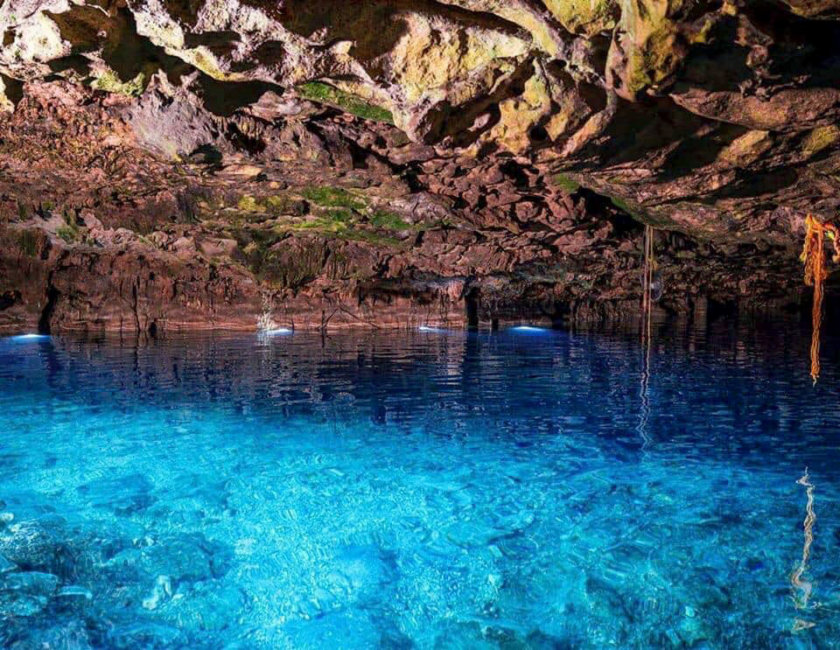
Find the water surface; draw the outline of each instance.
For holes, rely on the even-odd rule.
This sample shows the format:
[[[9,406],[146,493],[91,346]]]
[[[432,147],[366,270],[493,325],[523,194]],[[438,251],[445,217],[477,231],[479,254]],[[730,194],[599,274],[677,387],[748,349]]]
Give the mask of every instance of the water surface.
[[[518,330],[489,334],[446,333],[188,337],[151,341],[0,338],[0,644],[8,647],[199,648],[371,648],[840,647],[840,479],[836,340],[823,342],[823,379],[813,388],[808,372],[807,332],[795,324],[739,329],[720,323],[706,331],[659,332],[647,363],[635,336]]]

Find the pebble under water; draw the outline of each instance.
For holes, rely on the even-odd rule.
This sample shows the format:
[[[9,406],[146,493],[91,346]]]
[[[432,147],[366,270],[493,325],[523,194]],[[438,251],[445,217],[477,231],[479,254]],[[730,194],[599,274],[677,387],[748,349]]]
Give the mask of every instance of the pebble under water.
[[[0,646],[16,648],[501,648],[840,648],[840,420],[836,340],[823,343],[823,377],[815,387],[808,376],[808,332],[793,324],[738,329],[719,322],[707,330],[658,333],[647,365],[635,335],[515,329],[487,335],[431,330],[402,335],[376,334],[188,337],[142,342],[29,337],[0,340]]]

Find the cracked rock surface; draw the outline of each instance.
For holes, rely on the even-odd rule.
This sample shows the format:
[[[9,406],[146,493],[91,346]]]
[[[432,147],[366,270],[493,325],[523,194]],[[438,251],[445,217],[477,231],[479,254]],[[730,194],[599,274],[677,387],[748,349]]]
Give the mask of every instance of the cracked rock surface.
[[[613,0],[279,0],[140,0],[123,1],[5,0],[0,12],[0,329],[157,331],[183,328],[255,328],[259,322],[302,328],[478,323],[509,319],[600,319],[638,312],[643,225],[655,226],[660,309],[683,314],[712,303],[760,307],[799,303],[803,298],[798,257],[807,212],[830,220],[840,205],[840,2],[832,0],[739,1]]]

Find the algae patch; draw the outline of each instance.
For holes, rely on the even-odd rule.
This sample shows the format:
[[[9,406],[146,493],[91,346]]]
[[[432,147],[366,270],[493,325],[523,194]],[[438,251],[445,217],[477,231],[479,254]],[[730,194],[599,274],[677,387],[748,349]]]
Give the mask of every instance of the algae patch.
[[[554,182],[560,189],[569,194],[576,192],[581,186],[580,184],[570,177],[563,174],[557,174],[554,178]]]
[[[77,227],[70,225],[61,225],[56,231],[56,235],[67,243],[70,244],[76,242],[79,236],[79,232]]]
[[[315,102],[329,105],[361,118],[390,124],[394,124],[393,114],[386,109],[367,102],[359,97],[338,89],[322,82],[308,82],[297,86],[297,92],[303,98]]]
[[[362,198],[353,194],[346,189],[326,186],[312,186],[304,189],[300,194],[305,198],[320,207],[337,207],[346,208],[358,211],[362,210],[367,206],[367,202]]]
[[[139,72],[135,77],[126,82],[121,81],[115,72],[108,70],[91,81],[90,85],[93,89],[135,97],[139,97],[144,91],[148,82],[148,77],[145,71]]]
[[[28,257],[35,257],[37,249],[37,239],[35,234],[30,230],[21,230],[18,235],[18,245],[22,253]]]
[[[375,211],[370,219],[370,222],[374,227],[393,230],[406,230],[411,228],[412,226],[397,215],[393,213],[385,211]]]
[[[840,139],[840,128],[832,124],[827,126],[817,127],[810,132],[803,142],[802,149],[804,155],[810,157],[831,146]]]

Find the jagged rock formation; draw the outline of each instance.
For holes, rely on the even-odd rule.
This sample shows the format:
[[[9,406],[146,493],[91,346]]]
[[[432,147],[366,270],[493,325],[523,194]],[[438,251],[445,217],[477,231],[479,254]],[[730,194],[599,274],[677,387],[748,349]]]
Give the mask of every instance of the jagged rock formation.
[[[254,327],[261,315],[294,327],[381,326],[520,318],[586,318],[633,313],[638,306],[641,232],[645,222],[658,228],[663,309],[682,313],[706,301],[760,305],[798,300],[800,277],[797,258],[806,212],[832,217],[840,199],[840,1],[788,0],[783,2],[479,0],[274,0],[143,0],[69,3],[65,0],[7,0],[0,8],[0,108],[0,328],[161,330],[182,327]]]

